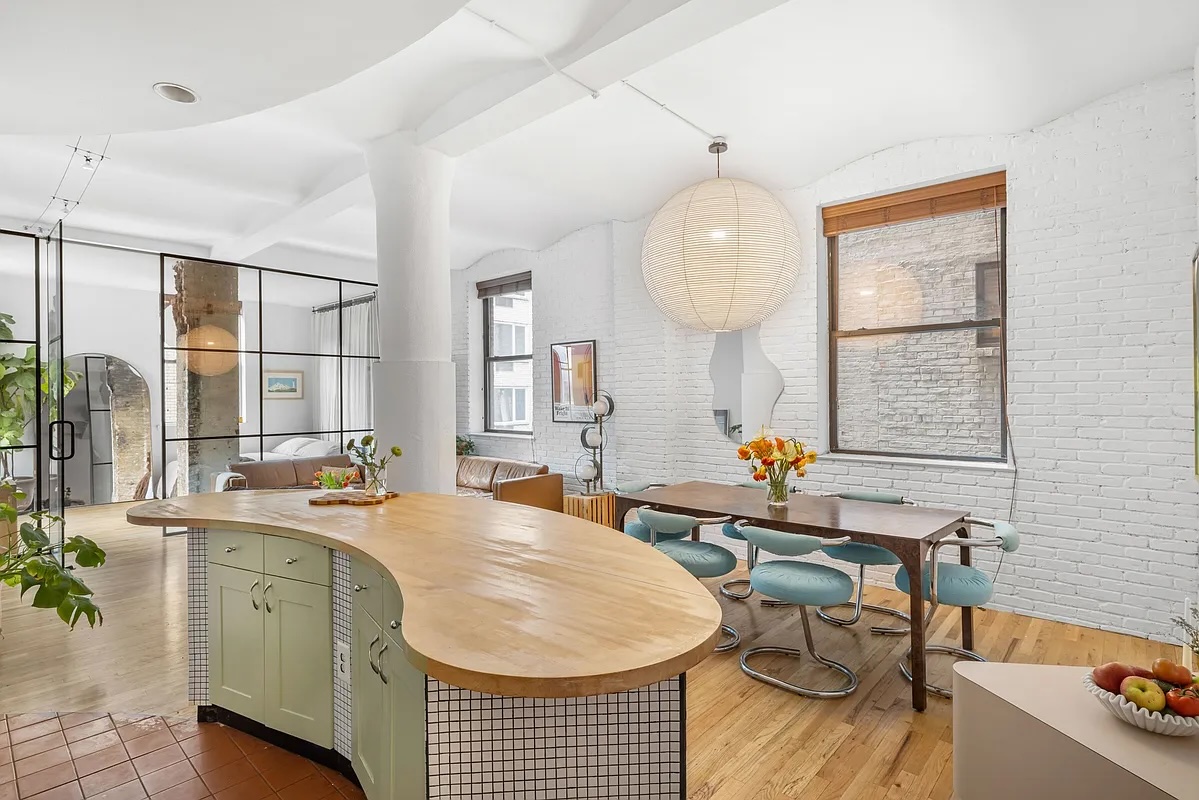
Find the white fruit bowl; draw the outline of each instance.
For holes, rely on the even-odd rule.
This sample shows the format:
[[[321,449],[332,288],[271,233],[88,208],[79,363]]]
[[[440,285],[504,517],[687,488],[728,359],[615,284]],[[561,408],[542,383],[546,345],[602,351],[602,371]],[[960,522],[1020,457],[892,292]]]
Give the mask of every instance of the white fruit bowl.
[[[1139,728],[1161,735],[1184,737],[1199,734],[1199,717],[1186,717],[1158,712],[1150,712],[1133,704],[1121,695],[1107,691],[1094,683],[1092,676],[1088,672],[1083,679],[1084,687],[1114,716],[1124,722]]]

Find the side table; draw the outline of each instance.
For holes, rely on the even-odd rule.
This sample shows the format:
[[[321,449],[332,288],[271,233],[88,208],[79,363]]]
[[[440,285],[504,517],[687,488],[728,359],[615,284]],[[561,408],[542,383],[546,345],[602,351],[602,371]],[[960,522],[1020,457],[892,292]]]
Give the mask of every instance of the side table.
[[[615,493],[607,492],[593,495],[568,494],[563,497],[563,509],[566,514],[601,524],[610,527],[617,527],[615,517]]]

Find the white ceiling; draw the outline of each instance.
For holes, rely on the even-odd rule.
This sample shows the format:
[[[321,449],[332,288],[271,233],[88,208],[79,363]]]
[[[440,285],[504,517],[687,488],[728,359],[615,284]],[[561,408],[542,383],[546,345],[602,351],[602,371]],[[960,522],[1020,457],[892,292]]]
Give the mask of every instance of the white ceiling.
[[[1011,132],[1035,126],[1139,81],[1192,65],[1199,40],[1199,4],[1191,0],[1056,2],[1013,0],[1003,3],[763,0],[475,0],[420,38],[406,26],[385,59],[382,30],[396,27],[368,0],[312,5],[348,18],[359,8],[354,47],[322,49],[313,37],[344,31],[345,22],[295,14],[256,31],[254,57],[228,58],[247,44],[217,37],[227,27],[251,29],[260,24],[238,3],[237,27],[220,23],[225,2],[206,4],[203,22],[170,37],[196,62],[228,59],[212,80],[242,72],[241,84],[216,84],[195,107],[215,119],[241,114],[257,101],[262,111],[190,128],[112,135],[106,160],[94,174],[72,165],[58,195],[75,198],[89,176],[96,176],[66,225],[216,248],[256,262],[254,252],[278,240],[273,261],[315,251],[370,261],[374,252],[374,210],[361,151],[366,140],[407,127],[458,158],[452,208],[454,266],[462,267],[495,248],[543,248],[571,230],[603,220],[640,218],[681,187],[712,174],[704,136],[619,83],[623,78],[730,144],[724,169],[776,189],[799,186],[841,165],[897,143],[936,136]],[[39,77],[37,97],[21,103],[23,87],[0,88],[0,130],[57,130],[57,134],[0,136],[0,217],[51,222],[61,214],[61,204],[46,207],[80,133],[85,148],[99,150],[107,140],[94,132],[171,127],[159,98],[107,97],[112,47]],[[134,44],[170,15],[116,24],[134,3],[124,0],[103,17],[113,40]],[[552,76],[530,48],[484,20],[489,19],[518,34],[557,65],[600,91],[596,100],[564,77]],[[64,76],[89,75],[84,100],[54,103]],[[176,63],[157,45],[138,57],[136,76]],[[459,3],[400,3],[424,9],[423,24]],[[37,109],[47,124],[18,127],[21,105]],[[267,83],[247,97],[245,76],[256,71]],[[9,41],[8,8],[0,13],[0,46]],[[74,1],[56,5],[67,9],[99,6]],[[156,79],[193,81],[165,70]],[[106,126],[96,127],[107,109],[115,114]],[[14,57],[0,51],[0,70]]]

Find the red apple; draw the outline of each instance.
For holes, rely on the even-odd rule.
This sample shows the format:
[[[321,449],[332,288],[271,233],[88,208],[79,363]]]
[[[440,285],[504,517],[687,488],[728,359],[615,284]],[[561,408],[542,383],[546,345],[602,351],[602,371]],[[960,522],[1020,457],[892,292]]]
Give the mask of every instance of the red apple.
[[[1120,691],[1123,697],[1139,707],[1151,712],[1164,710],[1166,706],[1166,695],[1158,685],[1149,679],[1137,676],[1131,676],[1124,679],[1121,684]]]
[[[1134,676],[1150,679],[1154,678],[1155,676],[1152,670],[1133,665],[1131,669]]]
[[[1135,675],[1134,667],[1121,662],[1110,662],[1092,669],[1092,679],[1096,685],[1110,692],[1119,693],[1122,681],[1126,678]]]

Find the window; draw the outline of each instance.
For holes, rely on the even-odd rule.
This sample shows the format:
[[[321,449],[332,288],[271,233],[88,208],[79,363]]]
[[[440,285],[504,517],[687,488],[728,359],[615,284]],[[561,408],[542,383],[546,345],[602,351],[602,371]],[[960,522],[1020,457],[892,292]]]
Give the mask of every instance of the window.
[[[1001,172],[891,195],[823,208],[829,257],[830,356],[829,367],[830,446],[834,452],[999,461],[1007,459],[1004,380],[1005,173]]]
[[[526,273],[477,284],[478,293],[483,302],[484,318],[484,364],[485,430],[497,432],[531,433],[532,355],[532,302],[531,275]]]

